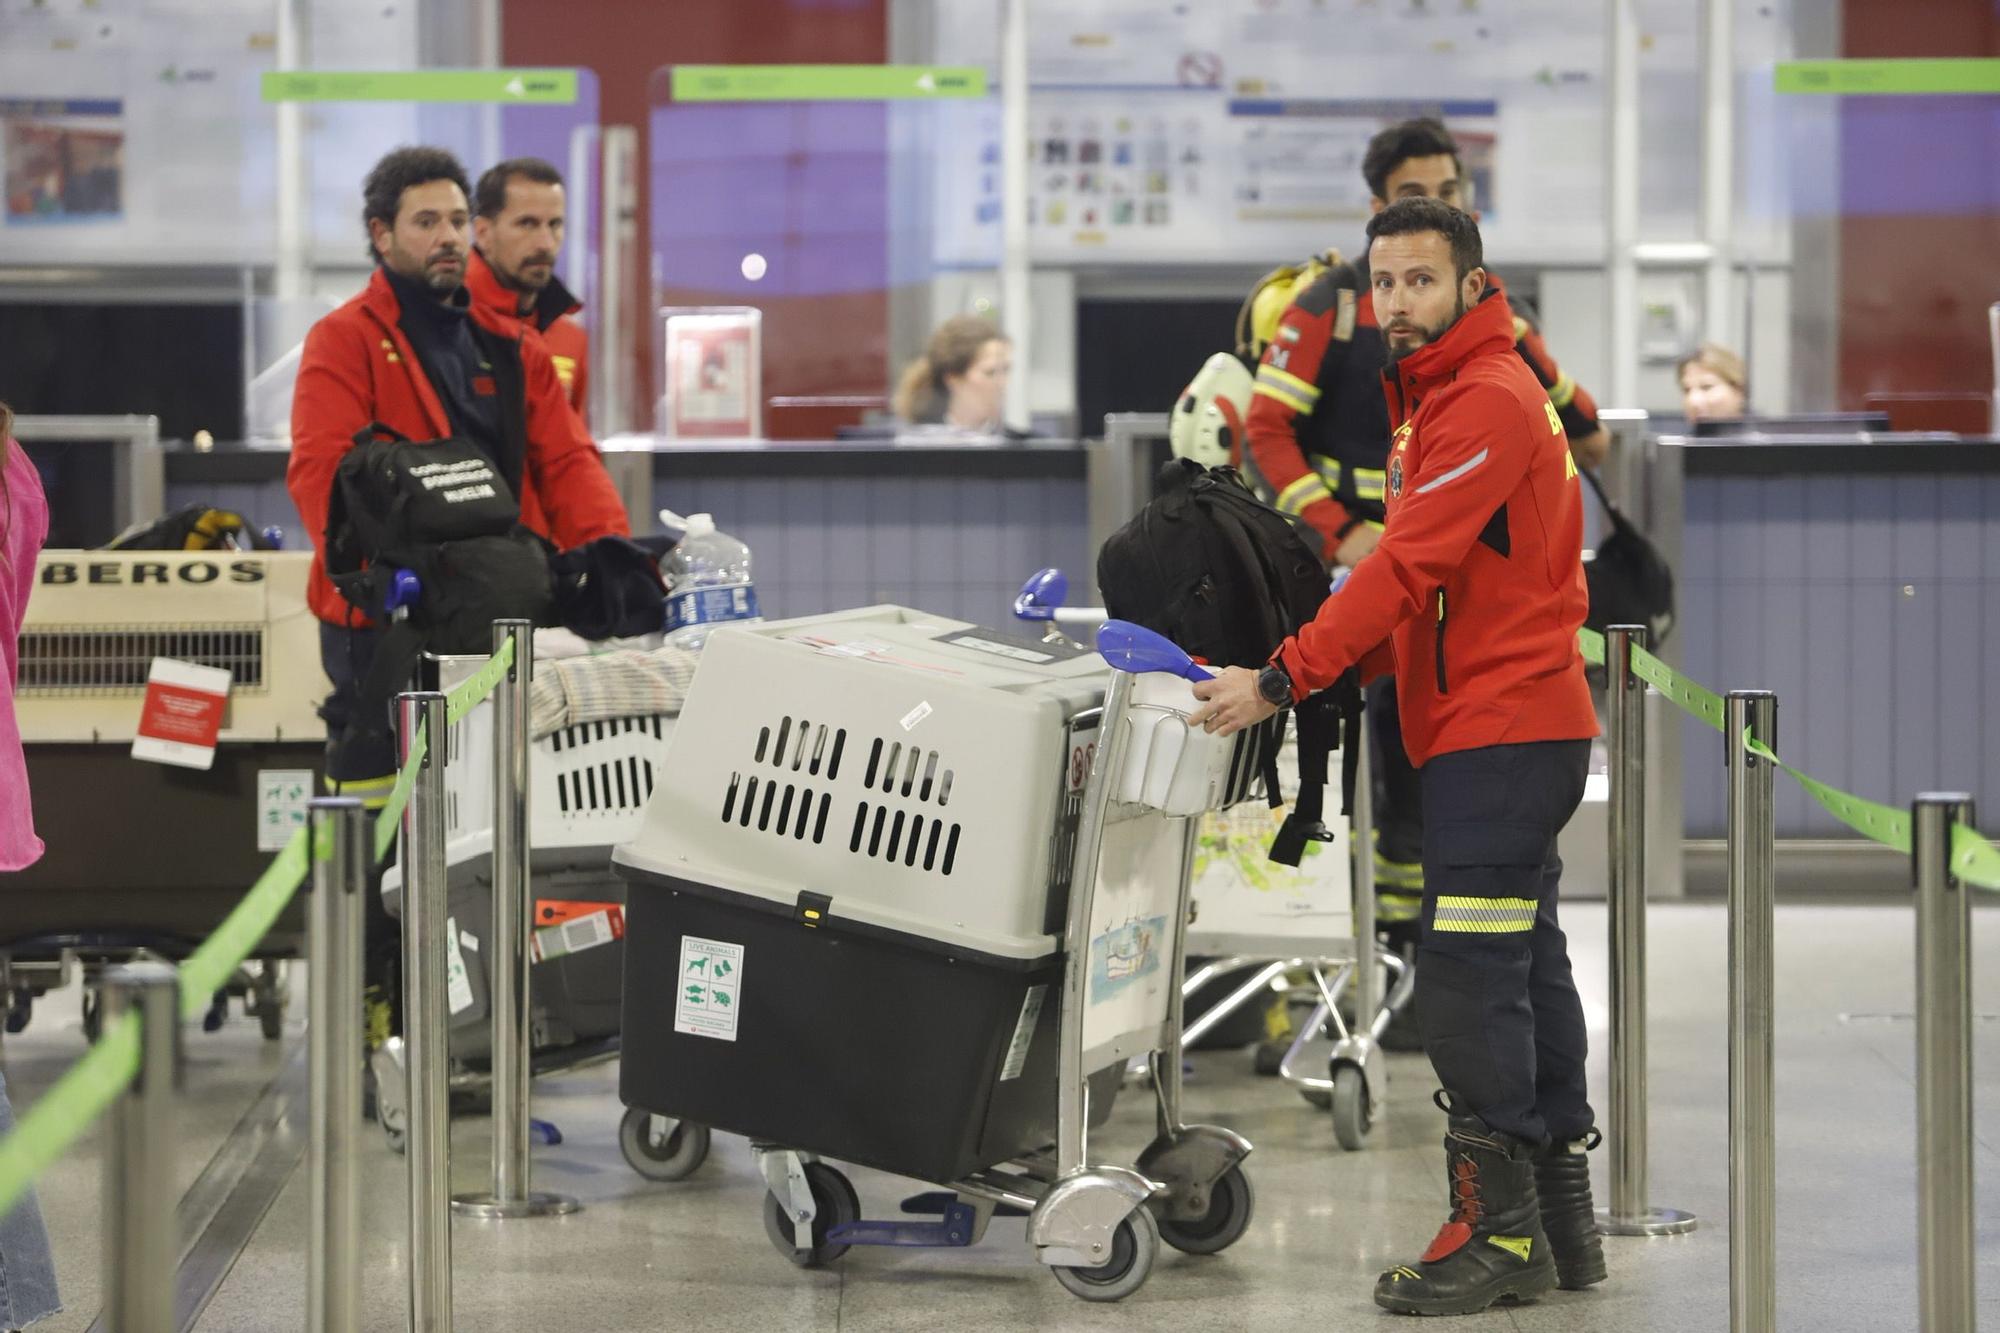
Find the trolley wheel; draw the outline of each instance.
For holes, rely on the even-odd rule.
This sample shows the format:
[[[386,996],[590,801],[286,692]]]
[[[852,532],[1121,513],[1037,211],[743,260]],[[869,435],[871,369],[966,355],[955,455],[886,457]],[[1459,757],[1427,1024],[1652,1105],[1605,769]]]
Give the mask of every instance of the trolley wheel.
[[[767,1235],[776,1249],[796,1265],[806,1268],[820,1267],[839,1259],[850,1248],[847,1244],[826,1242],[826,1234],[834,1227],[859,1220],[860,1210],[858,1196],[848,1179],[836,1169],[819,1162],[810,1162],[803,1167],[817,1213],[812,1224],[812,1245],[802,1254],[795,1244],[796,1227],[787,1207],[767,1191],[765,1198],[764,1218]]]
[[[690,1121],[654,1115],[641,1108],[629,1108],[622,1118],[619,1131],[619,1144],[625,1159],[634,1171],[646,1179],[661,1182],[675,1182],[687,1178],[704,1163],[710,1148],[710,1128]]]
[[[1120,1300],[1138,1290],[1145,1282],[1157,1257],[1161,1235],[1159,1228],[1149,1208],[1142,1206],[1135,1209],[1120,1222],[1113,1235],[1112,1254],[1105,1264],[1095,1267],[1052,1266],[1052,1271],[1057,1281],[1075,1296],[1090,1302],[1111,1302]]]
[[[103,1000],[100,992],[93,989],[86,989],[82,998],[82,1029],[86,1041],[91,1044],[95,1044],[101,1035],[103,1018],[102,1011]]]
[[[214,994],[210,1007],[205,1011],[202,1022],[202,1028],[205,1033],[214,1033],[221,1029],[227,1020],[228,1012],[228,990],[219,990]]]
[[[17,1034],[24,1030],[32,1018],[34,1001],[33,992],[24,989],[14,991],[9,999],[4,1024],[5,1033]]]
[[[1159,1234],[1165,1243],[1184,1253],[1202,1255],[1219,1253],[1240,1239],[1249,1225],[1254,1208],[1254,1194],[1248,1178],[1237,1165],[1216,1181],[1211,1191],[1208,1211],[1201,1219],[1181,1220],[1163,1217],[1157,1219]]]
[[[1366,1080],[1361,1070],[1354,1065],[1341,1065],[1333,1071],[1334,1086],[1331,1095],[1332,1116],[1337,1139],[1343,1150],[1356,1151],[1362,1149],[1372,1124],[1372,1104]]]

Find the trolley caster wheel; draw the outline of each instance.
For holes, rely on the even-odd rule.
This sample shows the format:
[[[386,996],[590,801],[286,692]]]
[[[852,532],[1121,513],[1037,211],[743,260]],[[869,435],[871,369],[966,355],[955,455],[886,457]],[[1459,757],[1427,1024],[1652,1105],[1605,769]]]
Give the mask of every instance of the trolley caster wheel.
[[[202,1028],[205,1033],[215,1033],[224,1026],[228,1015],[228,996],[226,991],[219,991],[214,995],[211,1005],[202,1018]]]
[[[817,1268],[837,1260],[851,1248],[845,1243],[829,1243],[825,1238],[832,1228],[859,1220],[860,1210],[858,1196],[847,1178],[837,1170],[816,1161],[803,1166],[817,1215],[812,1222],[812,1245],[802,1253],[795,1243],[796,1226],[787,1206],[767,1191],[764,1202],[764,1219],[767,1235],[776,1249],[791,1262],[803,1268]]]
[[[82,1031],[87,1042],[94,1045],[101,1035],[103,1018],[102,1011],[103,1002],[100,993],[93,991],[86,991],[82,1000]]]
[[[629,1108],[622,1118],[619,1131],[619,1144],[626,1161],[637,1174],[651,1181],[674,1182],[686,1179],[704,1163],[710,1148],[710,1127],[689,1121],[654,1115],[641,1108]]]
[[[275,1041],[282,1038],[284,1016],[282,1008],[275,998],[260,1002],[258,1012],[260,1028],[264,1039]]]
[[[1185,1254],[1202,1255],[1219,1253],[1240,1239],[1249,1225],[1254,1208],[1254,1196],[1249,1179],[1239,1166],[1230,1168],[1211,1188],[1208,1212],[1200,1219],[1180,1220],[1164,1217],[1156,1218],[1160,1239]]]
[[[1051,1267],[1056,1280],[1073,1295],[1090,1302],[1111,1302],[1120,1300],[1136,1291],[1144,1284],[1157,1257],[1161,1233],[1149,1208],[1135,1208],[1114,1231],[1111,1257],[1098,1267]]]
[[[1283,1059],[1290,1047],[1292,1041],[1288,1038],[1257,1043],[1253,1052],[1253,1072],[1260,1077],[1274,1077],[1279,1075]]]
[[[1362,1149],[1372,1124],[1372,1106],[1366,1080],[1361,1070],[1353,1065],[1342,1065],[1333,1071],[1334,1086],[1330,1099],[1335,1133],[1340,1146],[1347,1151],[1358,1151]]]
[[[32,1018],[34,1001],[32,992],[22,990],[14,993],[8,1004],[4,1024],[4,1031],[9,1034],[18,1034],[26,1028]]]

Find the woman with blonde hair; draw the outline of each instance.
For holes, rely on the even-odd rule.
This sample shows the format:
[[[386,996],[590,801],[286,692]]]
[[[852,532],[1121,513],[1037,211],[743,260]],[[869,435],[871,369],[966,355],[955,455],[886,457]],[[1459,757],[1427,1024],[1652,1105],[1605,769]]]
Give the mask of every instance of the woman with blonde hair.
[[[959,315],[946,320],[931,335],[924,354],[911,362],[902,375],[892,403],[898,417],[911,425],[940,425],[978,434],[1000,434],[1003,408],[1011,365],[1011,347],[994,322],[981,316]]]
[[[1679,362],[1676,371],[1677,381],[1682,391],[1685,414],[1690,421],[1742,418],[1747,412],[1747,374],[1744,361],[1736,352],[1717,344],[1707,343]]]
[[[50,511],[37,470],[11,436],[13,414],[0,402],[0,873],[23,869],[38,859],[44,849],[33,828],[24,756],[14,704],[20,632],[36,570],[36,556],[46,539]],[[0,1219],[0,1329],[18,1329],[58,1313],[61,1309],[46,1231],[34,1193],[29,1192]],[[13,1131],[13,1114],[0,1076],[0,1140]]]

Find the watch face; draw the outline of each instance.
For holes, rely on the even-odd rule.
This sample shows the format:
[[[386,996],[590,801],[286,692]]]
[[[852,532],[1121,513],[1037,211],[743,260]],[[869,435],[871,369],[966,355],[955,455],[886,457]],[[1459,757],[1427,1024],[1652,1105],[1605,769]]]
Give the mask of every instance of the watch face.
[[[1258,680],[1260,693],[1266,701],[1275,704],[1282,704],[1290,697],[1290,684],[1284,673],[1275,667],[1267,666],[1260,672]]]

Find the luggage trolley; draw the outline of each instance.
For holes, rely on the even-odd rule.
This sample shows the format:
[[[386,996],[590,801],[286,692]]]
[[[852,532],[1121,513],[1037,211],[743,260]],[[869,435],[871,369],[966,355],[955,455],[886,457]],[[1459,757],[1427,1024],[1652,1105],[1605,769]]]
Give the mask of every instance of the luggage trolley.
[[[1363,714],[1354,816],[1329,844],[1309,844],[1299,868],[1269,863],[1265,854],[1280,821],[1276,813],[1250,803],[1208,814],[1202,823],[1194,857],[1193,917],[1188,930],[1189,951],[1212,959],[1185,977],[1184,999],[1246,968],[1251,973],[1183,1031],[1189,1045],[1279,984],[1313,1007],[1279,1061],[1278,1073],[1316,1107],[1331,1112],[1337,1142],[1351,1152],[1364,1146],[1387,1077],[1379,1037],[1395,1012],[1407,1002],[1415,978],[1405,959],[1375,940],[1372,856],[1355,857],[1353,850],[1371,846],[1370,742]],[[1045,627],[1049,641],[1064,641],[1091,633],[1106,618],[1103,608],[1066,606],[1068,580],[1060,571],[1049,567],[1027,579],[1013,604],[1016,618]],[[1297,770],[1288,739],[1277,766],[1289,800]],[[1386,995],[1363,977],[1356,960],[1371,957],[1389,982]],[[1348,1023],[1341,1001],[1352,993],[1346,1012],[1373,1011],[1367,1022]]]
[[[742,1133],[752,1139],[768,1189],[763,1215],[773,1247],[802,1267],[830,1263],[854,1245],[967,1246],[980,1239],[994,1215],[1026,1215],[1028,1240],[1066,1288],[1087,1300],[1118,1300],[1145,1282],[1162,1241],[1189,1253],[1217,1253],[1242,1236],[1253,1210],[1245,1138],[1182,1120],[1179,978],[1194,844],[1201,813],[1256,793],[1262,747],[1277,744],[1276,724],[1228,741],[1187,729],[1190,687],[1172,676],[1108,673],[1098,655],[892,606],[719,632],[709,642],[641,834],[613,857],[629,888],[622,1097],[629,1105]],[[1130,1167],[1091,1160],[1088,1129],[1106,1115],[1125,1062],[1158,1050],[1158,1136]],[[942,1186],[903,1202],[904,1219],[866,1219],[850,1181],[826,1159],[839,1159]]]
[[[530,743],[530,872],[534,889],[531,1040],[534,1073],[577,1068],[617,1058],[625,926],[623,881],[610,872],[612,848],[637,833],[671,739],[676,717],[658,713],[571,724]],[[491,1018],[486,942],[491,937],[494,709],[489,699],[448,728],[445,796],[450,929],[448,970],[454,1093],[477,1094],[488,1084]],[[706,1159],[711,1135],[704,1126],[631,1111],[620,1124],[620,1149],[636,1173],[656,1181],[677,1181],[693,1173]],[[380,1120],[393,1145],[401,1145],[402,1078],[396,1069],[379,1069]],[[429,657],[424,670],[449,690],[484,666],[485,657]],[[383,876],[382,889],[390,915],[402,915],[401,867],[392,865]],[[544,1121],[534,1129],[546,1141],[560,1141],[560,1133]],[[400,1065],[399,1048],[376,1057]]]

